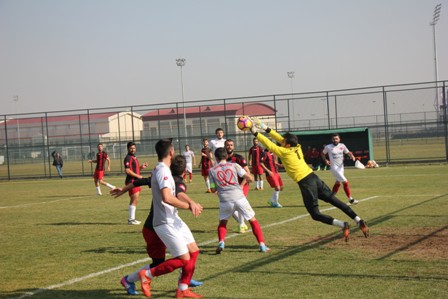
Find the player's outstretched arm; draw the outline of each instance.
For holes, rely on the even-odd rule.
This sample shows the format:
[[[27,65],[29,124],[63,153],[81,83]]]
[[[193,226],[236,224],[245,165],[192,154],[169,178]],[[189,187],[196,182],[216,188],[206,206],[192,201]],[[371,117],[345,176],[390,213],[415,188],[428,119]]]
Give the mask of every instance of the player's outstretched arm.
[[[110,195],[114,197],[114,198],[118,198],[119,197],[130,190],[135,187],[133,183],[126,185],[125,186],[121,188],[117,188],[113,189],[110,191]]]

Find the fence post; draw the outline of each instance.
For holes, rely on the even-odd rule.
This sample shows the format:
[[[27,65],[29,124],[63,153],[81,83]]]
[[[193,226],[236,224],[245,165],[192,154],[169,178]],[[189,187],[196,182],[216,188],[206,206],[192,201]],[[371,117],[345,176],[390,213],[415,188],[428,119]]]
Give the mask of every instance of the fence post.
[[[386,164],[390,163],[390,148],[389,131],[388,124],[387,105],[387,94],[385,90],[384,86],[382,87],[383,97],[383,117],[385,133],[385,137],[386,155]]]

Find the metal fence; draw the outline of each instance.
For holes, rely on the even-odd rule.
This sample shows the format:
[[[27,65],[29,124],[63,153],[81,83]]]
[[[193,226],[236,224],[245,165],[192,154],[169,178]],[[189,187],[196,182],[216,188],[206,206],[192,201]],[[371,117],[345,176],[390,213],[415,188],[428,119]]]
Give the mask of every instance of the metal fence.
[[[57,173],[52,165],[51,153],[55,150],[61,152],[64,160],[64,176],[92,176],[93,168],[87,161],[95,156],[97,143],[102,142],[113,162],[112,174],[124,173],[122,162],[127,153],[126,145],[130,140],[137,143],[138,156],[155,160],[154,143],[161,138],[171,137],[180,152],[187,143],[196,153],[200,153],[202,138],[214,138],[215,129],[222,126],[228,138],[234,139],[238,153],[245,153],[252,144],[252,135],[236,130],[235,119],[240,114],[253,115],[257,113],[254,105],[272,108],[272,113],[265,113],[260,116],[267,119],[279,131],[301,131],[368,127],[372,133],[376,160],[381,164],[415,162],[439,162],[448,160],[447,95],[447,81],[439,81],[341,90],[246,97],[106,108],[5,115],[0,116],[0,179],[55,177]]]

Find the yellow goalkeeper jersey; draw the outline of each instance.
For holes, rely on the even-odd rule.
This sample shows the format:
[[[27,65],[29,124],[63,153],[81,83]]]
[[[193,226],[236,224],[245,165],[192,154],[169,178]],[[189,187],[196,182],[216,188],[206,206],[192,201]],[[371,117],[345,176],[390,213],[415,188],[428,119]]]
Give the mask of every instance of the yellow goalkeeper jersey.
[[[314,171],[312,170],[305,161],[303,154],[300,143],[295,147],[291,147],[287,148],[278,146],[266,137],[260,133],[258,133],[257,138],[263,145],[280,158],[285,169],[288,175],[296,182],[300,181]],[[271,129],[269,135],[277,142],[282,143],[283,137],[275,131]]]

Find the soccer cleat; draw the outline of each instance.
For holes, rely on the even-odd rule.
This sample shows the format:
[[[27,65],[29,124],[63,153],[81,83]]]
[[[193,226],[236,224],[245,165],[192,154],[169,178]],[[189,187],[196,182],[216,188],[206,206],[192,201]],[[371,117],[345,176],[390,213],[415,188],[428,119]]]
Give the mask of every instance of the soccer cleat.
[[[216,254],[220,254],[224,249],[225,245],[224,242],[219,242],[218,246],[216,250]]]
[[[138,225],[142,222],[135,219],[128,219],[128,224],[131,225]]]
[[[282,208],[283,206],[279,203],[273,203],[271,206],[274,208]]]
[[[360,220],[358,224],[366,239],[367,238],[369,237],[369,229],[366,222],[364,220]]]
[[[97,191],[97,195],[100,196],[102,195],[102,192],[101,191]]]
[[[189,287],[198,287],[203,285],[203,282],[198,281],[191,279],[189,285]]]
[[[248,230],[248,226],[244,223],[239,225],[238,224],[237,232],[240,233],[244,233]]]
[[[265,244],[261,245],[260,246],[260,252],[265,253],[270,251],[270,247],[269,249]]]
[[[195,293],[190,290],[191,289],[187,289],[183,291],[177,289],[175,298],[203,298],[203,296]]]
[[[349,200],[350,205],[355,205],[359,203],[359,201],[352,198],[352,199]]]
[[[146,297],[150,297],[151,295],[151,279],[146,275],[146,271],[148,271],[144,269],[140,271],[139,271],[138,275],[141,282],[141,285],[142,291]]]
[[[211,189],[209,189],[205,192],[208,193],[212,193]]]
[[[344,222],[343,233],[345,241],[347,242],[349,238],[349,229],[350,227],[348,222]]]
[[[121,284],[125,289],[129,295],[137,295],[138,293],[135,289],[135,283],[128,282],[127,279],[128,276],[124,276],[121,280],[120,282]]]

